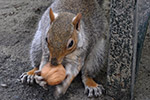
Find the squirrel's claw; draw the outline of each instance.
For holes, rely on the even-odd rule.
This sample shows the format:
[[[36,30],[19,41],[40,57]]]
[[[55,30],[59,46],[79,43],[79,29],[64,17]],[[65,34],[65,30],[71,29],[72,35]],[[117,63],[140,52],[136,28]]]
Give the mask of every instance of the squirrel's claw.
[[[41,71],[39,70],[38,70],[34,72],[36,75],[40,76],[41,75]]]
[[[27,83],[32,84],[33,84],[34,80],[34,75],[28,75],[27,79]]]
[[[25,72],[20,76],[20,80],[22,83],[33,84],[34,82],[34,75],[28,75],[27,72]]]
[[[20,77],[20,81],[23,83],[25,83],[27,78],[27,72],[23,73]]]
[[[46,91],[47,89],[47,82],[43,80],[45,79],[41,76],[40,77],[41,71],[39,71],[39,70],[35,72],[35,76],[34,79],[35,77],[35,82],[45,89]]]
[[[102,95],[102,91],[105,90],[102,85],[98,85],[97,87],[90,87],[86,86],[85,89],[84,93],[86,94],[87,92],[89,98],[90,97],[96,96],[97,97]]]

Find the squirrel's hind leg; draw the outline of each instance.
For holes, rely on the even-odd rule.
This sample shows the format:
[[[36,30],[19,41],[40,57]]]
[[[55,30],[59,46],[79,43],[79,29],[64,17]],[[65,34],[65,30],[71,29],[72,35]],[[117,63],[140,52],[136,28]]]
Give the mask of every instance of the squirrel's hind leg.
[[[88,93],[88,97],[96,96],[100,96],[102,94],[102,90],[105,88],[101,87],[103,86],[98,84],[91,78],[95,77],[95,75],[99,73],[100,69],[102,69],[104,64],[105,58],[104,59],[105,55],[105,41],[106,40],[102,39],[96,43],[90,53],[87,57],[84,64],[82,71],[82,80],[84,84],[85,88],[85,93]]]
[[[97,97],[102,95],[102,92],[104,89],[102,85],[96,83],[93,79],[94,78],[91,78],[87,76],[82,75],[82,82],[84,83],[85,89],[84,93],[89,95],[87,96],[90,97],[96,96]]]

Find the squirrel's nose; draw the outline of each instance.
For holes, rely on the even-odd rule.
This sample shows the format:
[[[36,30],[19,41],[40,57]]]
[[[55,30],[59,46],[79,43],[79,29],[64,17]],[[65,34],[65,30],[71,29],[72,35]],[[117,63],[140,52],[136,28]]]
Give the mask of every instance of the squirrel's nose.
[[[58,64],[58,62],[56,58],[52,58],[51,60],[51,64],[54,66],[57,66]]]

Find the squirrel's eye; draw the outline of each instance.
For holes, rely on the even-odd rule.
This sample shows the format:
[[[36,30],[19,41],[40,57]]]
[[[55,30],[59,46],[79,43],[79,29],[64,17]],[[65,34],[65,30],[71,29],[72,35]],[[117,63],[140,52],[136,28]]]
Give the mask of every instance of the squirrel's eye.
[[[45,39],[47,43],[48,41],[47,36]]]
[[[71,38],[68,43],[67,49],[68,47],[68,49],[72,47],[74,43],[74,42]]]

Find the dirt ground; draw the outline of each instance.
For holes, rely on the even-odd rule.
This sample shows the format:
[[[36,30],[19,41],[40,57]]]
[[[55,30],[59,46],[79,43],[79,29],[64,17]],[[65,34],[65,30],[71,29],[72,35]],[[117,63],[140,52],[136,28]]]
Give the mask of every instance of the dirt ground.
[[[31,69],[29,58],[29,50],[30,46],[38,21],[40,18],[45,9],[51,4],[51,0],[0,0],[0,100],[54,100],[53,95],[54,87],[50,87],[48,91],[47,91],[43,89],[37,85],[30,86],[26,84],[23,84],[17,81],[17,80],[22,73]],[[149,68],[150,62],[150,30],[148,35],[147,35],[145,43],[141,61],[137,83],[136,88],[136,95],[135,93],[136,100],[150,100],[150,67]],[[73,82],[67,92],[66,95],[61,98],[61,100],[88,100],[87,96],[83,94],[84,90],[84,88],[81,82],[81,80],[78,76]],[[101,99],[110,100],[109,97],[103,95],[102,97],[98,98],[94,98],[91,100],[95,100],[95,99],[99,100]],[[140,99],[142,98],[147,98],[145,99]]]

